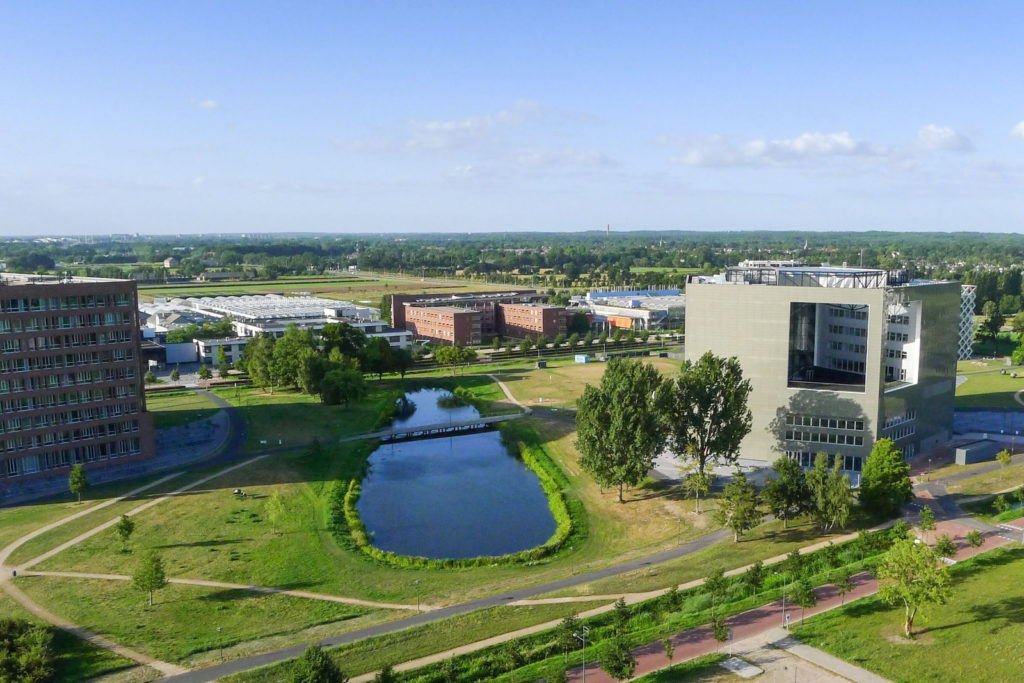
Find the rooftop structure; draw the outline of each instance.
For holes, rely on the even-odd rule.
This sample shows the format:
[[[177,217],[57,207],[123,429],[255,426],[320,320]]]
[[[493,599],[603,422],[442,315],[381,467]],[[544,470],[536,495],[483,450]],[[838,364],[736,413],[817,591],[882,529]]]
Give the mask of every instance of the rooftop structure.
[[[593,323],[600,328],[622,328],[640,330],[658,330],[678,328],[683,325],[685,316],[686,298],[677,288],[665,290],[640,290],[617,292],[590,291],[581,302],[593,315]]]
[[[213,313],[242,321],[314,318],[326,316],[325,311],[330,311],[331,316],[340,311],[345,311],[347,317],[370,319],[378,317],[377,309],[337,300],[311,296],[284,296],[275,294],[258,295],[203,297],[191,297],[185,300],[190,307],[199,311]]]

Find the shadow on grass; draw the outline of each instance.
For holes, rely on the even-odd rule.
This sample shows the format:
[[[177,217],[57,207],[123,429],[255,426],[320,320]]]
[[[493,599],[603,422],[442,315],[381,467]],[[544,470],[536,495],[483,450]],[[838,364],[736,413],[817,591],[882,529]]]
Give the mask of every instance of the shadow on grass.
[[[171,544],[152,546],[158,549],[183,548],[194,547],[211,547],[235,544],[254,541],[256,539],[250,538],[237,538],[239,539],[210,540]]]

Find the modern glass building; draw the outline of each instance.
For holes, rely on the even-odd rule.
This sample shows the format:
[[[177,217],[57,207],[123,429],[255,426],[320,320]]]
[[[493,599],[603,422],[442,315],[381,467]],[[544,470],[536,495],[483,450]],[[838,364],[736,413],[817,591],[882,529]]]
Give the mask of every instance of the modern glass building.
[[[947,441],[951,434],[961,306],[961,286],[955,282],[907,280],[903,273],[864,268],[787,266],[777,267],[732,268],[716,276],[692,276],[687,286],[686,357],[694,361],[705,352],[737,357],[753,388],[750,400],[754,426],[740,449],[743,460],[769,462],[784,454],[809,466],[819,451],[838,458],[856,483],[864,462],[877,438],[892,438],[907,457]]]

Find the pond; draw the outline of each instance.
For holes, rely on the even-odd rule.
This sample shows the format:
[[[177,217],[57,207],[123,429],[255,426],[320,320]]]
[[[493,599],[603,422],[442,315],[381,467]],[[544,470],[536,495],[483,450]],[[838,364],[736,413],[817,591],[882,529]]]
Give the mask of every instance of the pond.
[[[509,454],[496,431],[381,445],[370,457],[370,472],[364,480],[358,506],[361,517],[376,547],[396,553],[434,558],[465,558],[513,553],[543,544],[557,528],[538,478],[519,459]],[[394,421],[396,425],[415,426],[447,421],[470,420],[479,414],[469,405],[448,410],[437,405],[437,399],[451,396],[446,390],[424,390],[408,394],[417,407],[409,422]]]

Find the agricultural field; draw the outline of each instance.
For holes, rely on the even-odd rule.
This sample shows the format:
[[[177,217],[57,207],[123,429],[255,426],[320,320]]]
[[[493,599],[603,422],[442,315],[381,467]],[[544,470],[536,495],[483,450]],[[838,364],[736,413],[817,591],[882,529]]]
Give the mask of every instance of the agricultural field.
[[[377,278],[336,276],[325,278],[283,278],[275,280],[174,284],[139,284],[139,297],[144,301],[152,301],[154,297],[182,298],[191,297],[266,294],[300,294],[360,302],[376,306],[384,294],[429,292],[441,295],[461,292],[508,288],[499,286],[462,280],[443,281],[412,278]]]
[[[1021,665],[1020,645],[1024,638],[1024,621],[1021,617],[1024,603],[1024,584],[1019,580],[1024,570],[1024,547],[1014,544],[959,563],[951,568],[953,583],[952,599],[946,606],[926,608],[916,627],[921,632],[911,641],[902,636],[903,608],[886,606],[877,596],[862,599],[835,610],[808,619],[805,625],[795,628],[794,634],[808,644],[897,682],[952,680],[1011,681],[1020,679]]]

